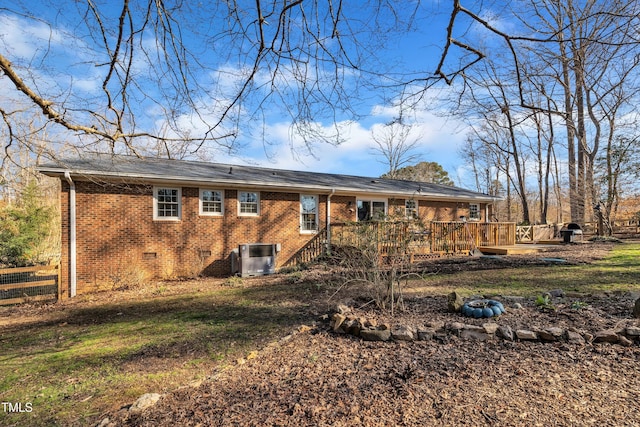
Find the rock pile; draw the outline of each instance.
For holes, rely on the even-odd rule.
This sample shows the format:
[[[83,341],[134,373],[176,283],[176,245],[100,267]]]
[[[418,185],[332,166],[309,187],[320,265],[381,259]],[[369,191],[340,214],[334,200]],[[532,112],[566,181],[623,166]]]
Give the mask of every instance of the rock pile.
[[[480,326],[456,322],[446,322],[441,321],[427,322],[422,325],[392,325],[388,323],[378,324],[375,319],[367,318],[354,314],[350,308],[344,305],[339,305],[334,312],[326,317],[333,332],[359,337],[366,341],[388,341],[445,340],[449,336],[453,335],[463,339],[469,339],[482,341],[496,339],[502,339],[510,341],[559,342],[565,342],[573,344],[598,343],[618,344],[628,346],[640,344],[640,326],[628,326],[615,329],[602,330],[594,334],[573,328],[565,329],[554,326],[543,328],[522,328],[514,330],[509,325],[501,325],[493,321],[488,321]]]

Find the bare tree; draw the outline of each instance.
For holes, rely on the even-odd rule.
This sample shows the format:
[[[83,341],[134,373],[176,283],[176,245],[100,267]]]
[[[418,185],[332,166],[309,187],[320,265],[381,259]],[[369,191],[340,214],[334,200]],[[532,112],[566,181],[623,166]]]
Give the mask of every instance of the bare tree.
[[[226,0],[203,7],[201,3],[142,0],[53,2],[17,0],[0,7],[0,114],[7,139],[4,146],[29,141],[32,134],[46,135],[52,152],[63,142],[72,142],[81,151],[94,150],[181,157],[242,150],[242,141],[257,136],[268,140],[268,123],[276,117],[291,123],[291,133],[302,138],[301,151],[312,152],[314,141],[343,142],[342,123],[359,119],[365,101],[396,99],[406,108],[423,108],[433,86],[444,81],[463,94],[471,90],[488,68],[479,66],[488,61],[509,68],[509,81],[498,82],[508,89],[506,126],[514,126],[534,111],[553,115],[556,141],[566,145],[572,221],[585,221],[585,206],[595,199],[594,162],[610,133],[615,134],[621,118],[635,109],[637,97],[629,88],[637,87],[640,4],[635,1],[522,0],[508,3],[453,0],[449,9],[441,9],[449,17],[438,62],[415,70],[387,56],[392,45],[407,33],[412,34],[436,7],[419,2],[374,1],[363,4],[341,0]],[[510,177],[526,176],[522,158],[509,163]],[[518,177],[513,186],[523,198],[526,194]],[[32,116],[30,129],[23,127],[22,115]],[[559,122],[567,131],[560,142]]]
[[[613,138],[609,140],[606,155],[597,159],[595,164],[600,166],[596,179],[598,186],[597,211],[603,220],[603,225],[608,224],[608,230],[598,229],[599,234],[612,234],[611,225],[615,222],[618,205],[624,193],[631,193],[638,188],[637,181],[640,171],[640,162],[637,158],[640,154],[640,147],[638,143],[638,136],[631,138],[625,137]]]
[[[358,93],[363,84],[382,79],[394,65],[384,63],[376,53],[385,42],[410,28],[419,5],[379,2],[365,8],[339,0],[289,0],[221,1],[210,4],[145,0],[55,2],[43,0],[35,7],[32,1],[18,0],[0,7],[0,19],[5,30],[0,37],[0,86],[5,94],[0,97],[0,113],[10,141],[28,133],[14,117],[21,113],[31,114],[54,141],[73,138],[80,146],[137,154],[148,151],[170,157],[187,155],[206,150],[232,151],[241,148],[238,141],[252,132],[260,132],[269,119],[287,117],[293,133],[301,137],[308,149],[317,140],[342,142],[340,122],[357,118]],[[33,34],[28,43],[13,43],[12,32],[24,35]]]
[[[509,188],[514,188],[520,202],[523,222],[530,223],[530,205],[527,187],[527,174],[529,153],[525,151],[521,129],[523,123],[528,119],[518,106],[511,103],[514,89],[509,69],[500,68],[491,61],[485,61],[482,65],[482,72],[467,78],[471,86],[461,97],[456,99],[458,113],[462,119],[467,121],[474,131],[474,138],[482,142],[493,154],[494,163],[491,167],[502,171],[505,177],[510,183]]]
[[[386,165],[389,171],[385,173],[385,177],[393,179],[396,177],[398,170],[408,165],[418,162],[422,154],[417,152],[417,147],[422,135],[416,132],[417,127],[412,124],[405,124],[402,118],[397,118],[380,127],[374,127],[371,132],[372,138],[375,144],[372,150],[377,157],[381,158],[380,162]]]
[[[549,111],[563,121],[566,133],[571,212],[571,220],[585,222],[585,208],[594,195],[593,167],[595,157],[601,147],[603,135],[611,130],[602,127],[613,123],[608,117],[634,108],[633,102],[637,97],[629,92],[623,103],[614,107],[613,96],[622,88],[634,87],[638,73],[639,43],[636,30],[640,19],[640,3],[616,0],[609,2],[590,0],[585,2],[544,0],[522,1],[500,11],[505,14],[497,20],[486,19],[479,8],[475,11],[462,5],[460,0],[455,0],[450,18],[446,43],[437,71],[451,84],[457,76],[468,86],[473,84],[468,77],[477,74],[476,64],[496,57],[497,45],[486,41],[482,44],[476,40],[455,38],[456,28],[463,37],[469,34],[477,35],[464,20],[469,20],[507,48],[508,62],[501,58],[502,62],[514,70],[513,83],[518,89],[514,97],[520,107],[533,111]],[[539,79],[531,80],[526,71],[526,64],[533,60],[538,61],[545,66],[537,67],[541,76],[548,82],[544,97],[529,97],[529,93],[540,92]],[[500,23],[510,19],[518,20],[517,31],[501,29]],[[452,71],[445,72],[447,61],[455,63]],[[556,101],[552,103],[544,101],[545,96]]]

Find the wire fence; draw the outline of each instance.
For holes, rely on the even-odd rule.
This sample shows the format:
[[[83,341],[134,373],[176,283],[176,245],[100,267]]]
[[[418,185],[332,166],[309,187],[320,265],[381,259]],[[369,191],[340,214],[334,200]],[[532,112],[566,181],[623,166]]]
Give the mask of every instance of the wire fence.
[[[60,298],[60,265],[48,265],[42,266],[0,269],[0,305],[18,304],[28,302]]]

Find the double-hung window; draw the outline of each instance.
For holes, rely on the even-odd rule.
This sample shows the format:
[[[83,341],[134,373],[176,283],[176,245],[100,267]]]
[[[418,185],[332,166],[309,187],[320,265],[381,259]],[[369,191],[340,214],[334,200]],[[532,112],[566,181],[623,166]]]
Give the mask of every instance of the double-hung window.
[[[239,207],[238,211],[240,216],[255,216],[259,215],[259,208],[260,198],[258,192],[240,191],[238,195],[238,201]]]
[[[405,201],[405,217],[411,219],[418,218],[418,205],[415,199],[408,199],[406,200]]]
[[[318,197],[315,195],[308,195],[300,194],[300,227],[302,233],[315,233],[318,229]]]
[[[480,220],[480,208],[479,204],[470,204],[469,207],[469,219],[472,220]]]
[[[224,207],[223,192],[220,190],[204,189],[200,189],[199,203],[200,205],[200,215],[219,216],[223,215]]]
[[[154,187],[154,219],[163,220],[179,220],[181,216],[181,188],[159,187]]]

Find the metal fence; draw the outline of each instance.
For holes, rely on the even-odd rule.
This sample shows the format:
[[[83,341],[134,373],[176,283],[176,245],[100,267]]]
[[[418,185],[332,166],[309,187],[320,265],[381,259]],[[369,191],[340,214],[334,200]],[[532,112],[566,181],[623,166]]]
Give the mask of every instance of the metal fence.
[[[14,268],[0,269],[0,305],[18,304],[28,302],[52,299],[60,299],[60,265],[48,265],[46,266],[41,266]]]

